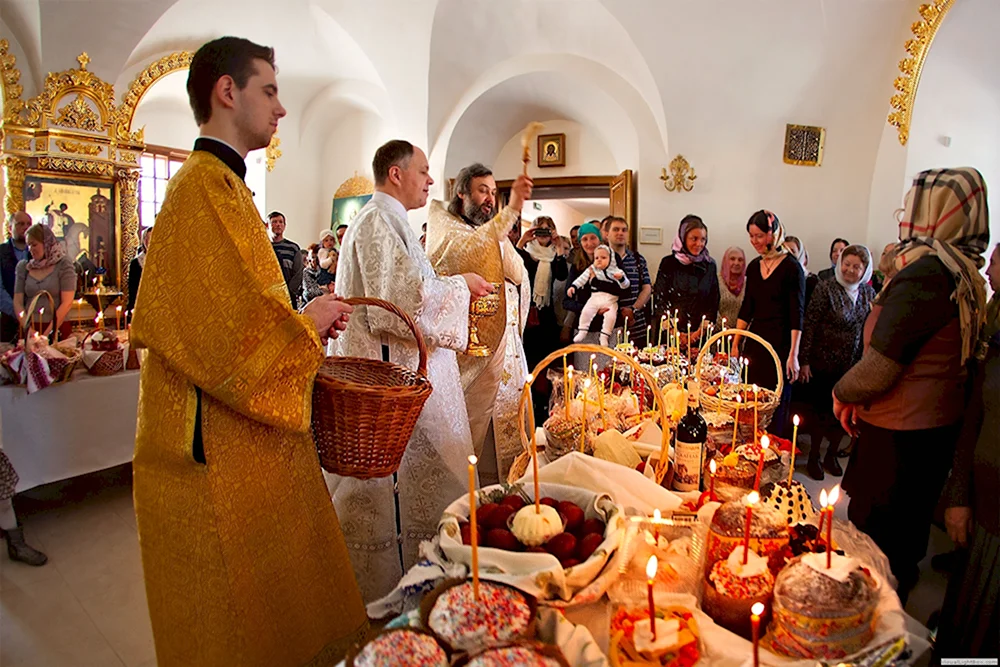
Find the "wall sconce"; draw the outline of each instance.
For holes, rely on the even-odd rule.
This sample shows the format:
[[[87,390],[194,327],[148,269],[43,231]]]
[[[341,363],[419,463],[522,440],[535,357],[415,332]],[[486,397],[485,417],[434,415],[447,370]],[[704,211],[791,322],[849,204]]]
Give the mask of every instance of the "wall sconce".
[[[670,163],[669,167],[670,171],[670,176],[667,175],[667,168],[662,168],[660,179],[664,181],[664,186],[667,191],[691,191],[694,186],[694,182],[697,177],[693,168],[685,157],[681,155],[677,155]]]

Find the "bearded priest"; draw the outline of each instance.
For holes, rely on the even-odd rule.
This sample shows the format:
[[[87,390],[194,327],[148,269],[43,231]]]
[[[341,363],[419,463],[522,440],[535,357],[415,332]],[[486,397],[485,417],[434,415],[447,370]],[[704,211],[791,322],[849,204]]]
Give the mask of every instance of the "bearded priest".
[[[461,355],[458,360],[474,449],[481,462],[479,472],[483,485],[504,480],[515,457],[522,451],[517,420],[518,403],[527,373],[522,337],[530,305],[530,281],[523,262],[508,237],[511,228],[519,222],[522,204],[531,197],[532,180],[523,174],[512,185],[510,203],[497,213],[497,187],[492,171],[483,165],[476,163],[461,169],[455,181],[455,193],[447,208],[439,201],[432,202],[428,221],[427,242],[428,254],[435,269],[440,275],[454,275],[477,269],[490,282],[500,285],[501,306],[497,315],[479,320],[480,338],[492,353],[487,357]]]
[[[433,539],[445,507],[467,492],[467,460],[472,451],[469,422],[461,392],[456,354],[467,349],[470,299],[489,294],[493,286],[477,273],[438,277],[408,221],[407,211],[425,207],[432,180],[425,152],[406,141],[394,140],[377,149],[373,162],[375,193],[353,220],[344,237],[336,278],[337,294],[347,297],[372,297],[391,302],[409,314],[419,327],[428,348],[428,376],[433,389],[421,412],[397,473],[393,476],[364,480],[329,475],[328,482],[344,530],[354,570],[366,601],[371,602],[391,592],[406,570],[418,561],[420,541]],[[410,330],[398,316],[377,307],[359,306],[332,352],[353,357],[384,359],[415,370],[420,353]]]
[[[293,666],[334,664],[367,633],[368,621],[337,518],[324,483],[310,431],[312,385],[324,357],[322,342],[344,328],[351,308],[331,295],[312,300],[301,314],[294,310],[272,246],[245,180],[247,152],[267,146],[285,110],[279,101],[273,50],[241,38],[224,37],[203,45],[191,60],[186,87],[200,133],[190,157],[171,179],[156,224],[157,240],[145,261],[132,330],[134,345],[149,350],[141,372],[134,469],[134,499],[145,584],[158,665],[162,666]]]

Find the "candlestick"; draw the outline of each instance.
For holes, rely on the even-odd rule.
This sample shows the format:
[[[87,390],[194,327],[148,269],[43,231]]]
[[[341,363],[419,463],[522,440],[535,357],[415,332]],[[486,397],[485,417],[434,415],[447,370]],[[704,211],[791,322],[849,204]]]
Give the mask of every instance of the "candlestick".
[[[658,566],[657,557],[654,555],[648,559],[646,570],[647,578],[648,604],[648,610],[652,640],[654,643],[656,640],[656,618],[653,591],[653,586]]]
[[[744,537],[744,544],[743,565],[748,564],[748,558],[750,535],[753,507],[759,500],[759,495],[756,491],[752,491],[747,495],[745,503],[746,505],[746,513]]]
[[[753,663],[754,667],[759,667],[759,629],[761,617],[765,608],[762,603],[758,602],[751,607],[752,640],[753,638]]]
[[[800,419],[798,415],[793,415],[793,436],[790,460],[790,466],[788,478],[788,486],[791,488],[795,467],[796,449],[797,435]]]
[[[710,480],[709,499],[712,501],[716,501],[717,499],[714,489],[717,467],[716,463],[714,459],[712,459],[709,466],[710,472]]]
[[[827,533],[827,569],[831,569],[833,548],[832,541],[832,529],[834,506],[839,498],[840,490],[840,486],[838,483],[832,490],[828,498],[828,510]]]
[[[605,431],[608,427],[605,409],[604,392],[604,375],[602,372],[599,376],[598,388],[599,408],[602,421],[602,426]]]
[[[757,469],[754,487],[754,491],[759,491],[761,478],[765,455],[770,443],[768,435],[761,436],[760,445],[760,452],[759,461]]]
[[[823,529],[826,517],[826,509],[828,502],[828,497],[826,489],[822,489],[819,497],[820,503],[820,518],[818,526],[818,538],[816,539],[822,540],[823,536]]]
[[[664,314],[661,318],[660,329],[658,334],[657,345],[658,348],[662,346],[662,335],[666,317]]]
[[[478,459],[474,454],[468,457],[469,464],[468,469],[469,497],[470,511],[470,537],[472,552],[472,562],[471,567],[472,571],[474,600],[479,601],[478,545],[477,514],[477,507],[475,489],[476,485],[475,476],[475,469]]]
[[[565,409],[565,417],[568,421],[570,418],[570,403],[574,394],[573,379],[573,372],[574,368],[571,364],[568,368],[566,377],[567,387],[567,392],[564,397]]]
[[[753,440],[754,444],[758,444],[758,416],[759,394],[759,387],[755,384],[753,385],[754,399],[754,425]]]
[[[738,424],[740,408],[742,400],[741,401],[741,396],[737,393],[736,400],[737,406],[734,421],[733,437],[732,442],[732,448],[735,449],[738,445]]]

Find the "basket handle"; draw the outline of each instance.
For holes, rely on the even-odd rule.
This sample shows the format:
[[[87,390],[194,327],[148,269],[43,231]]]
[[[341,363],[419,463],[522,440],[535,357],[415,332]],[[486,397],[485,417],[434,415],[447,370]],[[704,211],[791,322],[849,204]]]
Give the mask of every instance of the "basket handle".
[[[355,298],[344,299],[344,303],[353,306],[376,306],[388,311],[401,318],[413,334],[417,344],[419,356],[419,361],[417,371],[420,376],[427,377],[427,362],[428,354],[425,339],[411,316],[393,303],[381,299],[368,297],[353,297]]]
[[[52,321],[54,336],[54,342],[59,342],[59,332],[56,323],[56,311],[52,294],[46,290],[41,290],[34,296],[29,305],[25,310],[20,324],[27,337],[27,325],[30,320],[38,301],[43,295],[48,298],[49,306],[52,311]]]
[[[726,335],[739,335],[755,341],[762,345],[770,354],[776,365],[778,382],[776,390],[777,396],[781,396],[784,386],[784,369],[776,352],[772,346],[764,339],[758,335],[748,330],[730,329],[726,329],[716,333],[707,340],[699,352],[696,363],[695,372],[695,376],[698,380],[700,385],[701,378],[702,364],[705,356],[713,344]]]

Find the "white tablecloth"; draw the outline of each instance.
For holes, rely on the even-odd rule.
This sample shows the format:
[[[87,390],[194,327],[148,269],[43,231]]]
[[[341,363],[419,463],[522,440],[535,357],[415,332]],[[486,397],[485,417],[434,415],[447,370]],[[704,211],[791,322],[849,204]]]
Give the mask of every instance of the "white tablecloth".
[[[44,389],[29,396],[24,388],[12,386],[0,386],[0,411],[2,415],[2,445],[20,478],[17,488],[18,492],[40,485],[116,466],[132,460],[135,439],[139,376],[139,371],[128,371],[108,377],[95,377],[78,371],[70,382]]]

